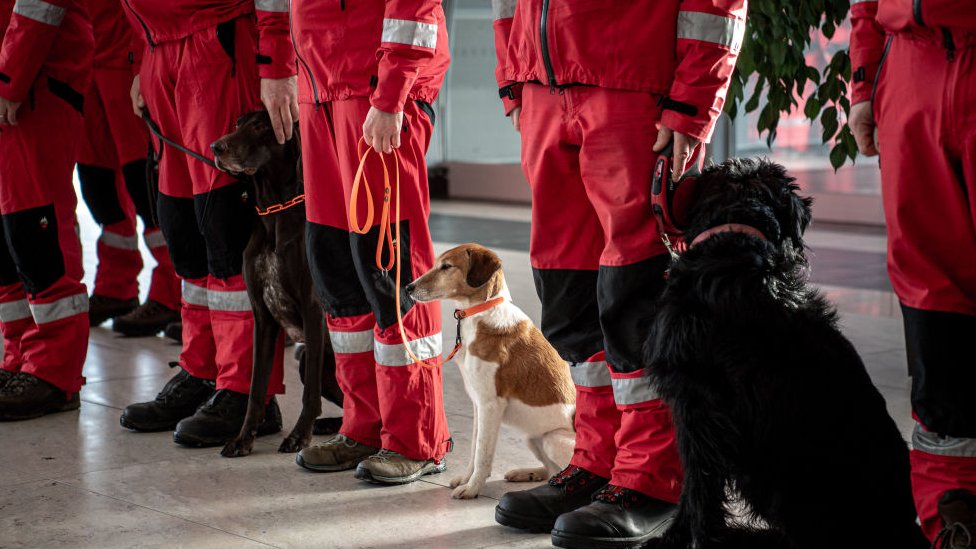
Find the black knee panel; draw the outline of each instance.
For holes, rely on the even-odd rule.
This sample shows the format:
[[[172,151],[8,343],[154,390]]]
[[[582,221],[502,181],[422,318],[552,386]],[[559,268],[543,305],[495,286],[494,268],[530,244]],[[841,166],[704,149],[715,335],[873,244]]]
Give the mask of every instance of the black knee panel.
[[[6,285],[13,284],[19,281],[16,266],[10,253],[2,222],[0,224],[0,285]]]
[[[381,329],[385,329],[397,323],[397,313],[395,305],[396,290],[395,279],[396,273],[395,266],[388,272],[381,271],[376,264],[376,250],[379,237],[379,228],[375,227],[365,234],[349,233],[353,261],[368,302],[376,318],[377,324]],[[410,256],[410,225],[408,221],[401,221],[400,263],[401,275],[400,307],[404,315],[413,307],[414,302],[401,287],[410,283],[413,277]],[[381,261],[385,265],[388,260],[388,247]],[[390,228],[395,232],[395,227]]]
[[[971,339],[976,332],[976,316],[916,309],[902,305],[909,365],[912,375],[912,389],[911,393],[913,410],[926,429],[939,435],[963,438],[976,438],[976,370],[973,366]]]
[[[256,220],[256,213],[253,200],[242,183],[235,183],[194,197],[198,222],[203,231],[207,252],[209,273],[219,278],[227,278],[242,274],[243,255]]]
[[[109,225],[125,220],[125,214],[122,208],[116,185],[116,175],[114,170],[107,168],[89,165],[78,164],[77,169],[80,182],[82,197],[96,222],[103,225]]]
[[[31,295],[39,293],[50,287],[65,274],[64,259],[58,236],[58,226],[54,204],[2,215],[2,219],[7,246],[20,278]]]
[[[581,362],[585,361],[603,349],[603,336],[600,326],[596,295],[598,275],[596,270],[544,269],[533,269],[533,276],[537,292],[542,303],[541,330],[563,359],[570,362]]]
[[[306,244],[310,270],[321,302],[326,311],[332,316],[339,317],[357,316],[369,313],[371,309],[358,277],[352,257],[349,232],[343,229],[306,222]]]
[[[137,214],[142,220],[147,229],[156,229],[158,226],[153,214],[153,210],[147,179],[147,161],[143,159],[131,162],[122,167],[123,176],[127,190],[134,204]]]
[[[617,372],[632,372],[644,368],[642,349],[656,312],[656,304],[665,286],[665,273],[670,263],[670,255],[662,254],[631,265],[615,267],[601,266],[599,270],[599,278],[597,296],[600,312],[600,323],[604,337],[607,359]]]
[[[203,236],[198,227],[193,198],[178,198],[160,194],[157,205],[161,229],[168,246],[169,253],[177,273],[184,278],[195,279],[207,276],[207,251]]]

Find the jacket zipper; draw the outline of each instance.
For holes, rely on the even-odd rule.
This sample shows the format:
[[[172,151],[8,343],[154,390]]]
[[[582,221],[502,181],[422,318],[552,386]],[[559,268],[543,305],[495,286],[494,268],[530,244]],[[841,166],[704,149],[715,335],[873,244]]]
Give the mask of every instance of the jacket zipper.
[[[875,77],[875,79],[872,88],[871,97],[870,101],[874,102],[882,70],[884,64],[890,49],[894,35],[889,35],[884,48]]]
[[[138,13],[134,9],[130,4],[129,0],[123,0],[127,8],[135,17],[139,22],[145,32],[148,44],[150,47],[151,51],[154,51],[156,45],[153,40],[147,25]]]
[[[540,19],[540,29],[541,51],[544,67],[547,75],[550,92],[554,93],[557,85],[555,78],[549,51],[548,34],[548,22],[549,0],[543,0]]]
[[[945,27],[941,29],[943,35],[944,45],[946,49],[946,57],[947,61],[951,62],[954,60],[955,50],[955,46],[951,31]]]
[[[317,109],[320,104],[316,81],[315,80],[311,70],[300,53],[294,36],[293,27],[294,15],[292,14],[289,18],[289,33],[296,54],[296,58],[305,70],[312,86],[313,92],[313,97],[316,108]]]
[[[925,26],[923,19],[922,12],[922,0],[913,0],[913,15],[916,23],[921,26]]]

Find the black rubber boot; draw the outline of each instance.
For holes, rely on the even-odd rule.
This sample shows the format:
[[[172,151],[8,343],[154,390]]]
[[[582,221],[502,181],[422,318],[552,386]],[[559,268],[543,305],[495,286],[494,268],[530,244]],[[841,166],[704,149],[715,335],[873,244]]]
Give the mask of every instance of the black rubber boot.
[[[10,379],[14,377],[15,374],[6,370],[0,369],[0,388],[2,388]]]
[[[108,320],[130,313],[139,306],[139,302],[137,298],[127,299],[129,300],[112,298],[93,294],[89,299],[89,314],[90,326],[97,326]]]
[[[956,489],[945,492],[940,498],[938,506],[939,513],[944,525],[931,546],[937,549],[967,549],[976,548],[976,494],[962,489]]]
[[[238,435],[243,424],[247,409],[248,395],[221,388],[191,416],[179,422],[173,436],[175,443],[187,446],[198,447],[223,446]],[[258,426],[257,437],[276,433],[282,430],[282,417],[276,399],[272,398],[266,407],[264,421]]]
[[[31,419],[54,413],[79,409],[80,403],[77,392],[70,397],[60,389],[41,379],[27,373],[19,373],[10,377],[0,390],[0,421],[13,421]]]
[[[170,324],[180,320],[180,311],[169,308],[154,300],[147,300],[144,304],[140,305],[129,313],[115,318],[113,325],[113,331],[131,337],[146,337],[155,335],[164,330]]]
[[[609,483],[608,479],[598,476],[582,468],[571,465],[551,478],[547,484],[530,490],[510,492],[503,495],[495,509],[495,520],[502,525],[527,530],[531,532],[546,533],[551,531],[559,516],[589,504],[594,493]]]
[[[653,498],[636,491],[608,484],[593,496],[593,500],[589,505],[562,515],[558,518],[552,531],[552,542],[554,546],[569,549],[598,549],[639,548],[652,539],[659,537],[667,530],[677,510],[677,505]]]
[[[182,321],[170,322],[164,329],[163,332],[164,336],[172,340],[177,342],[182,343]]]
[[[124,409],[119,422],[123,427],[137,431],[150,432],[173,430],[179,421],[192,415],[200,405],[214,394],[214,382],[194,377],[181,368],[179,373],[171,379],[153,401],[131,404]],[[177,363],[171,363],[172,367],[178,367]]]

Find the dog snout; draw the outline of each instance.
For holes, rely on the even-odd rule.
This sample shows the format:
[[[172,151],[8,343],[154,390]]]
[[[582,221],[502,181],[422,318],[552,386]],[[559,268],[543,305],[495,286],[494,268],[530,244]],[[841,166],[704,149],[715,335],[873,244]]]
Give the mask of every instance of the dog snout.
[[[227,151],[227,146],[223,140],[217,140],[211,144],[211,150],[215,155],[219,155]]]
[[[408,284],[404,288],[408,295],[412,295],[415,289],[416,289],[416,285],[415,282],[412,282]]]

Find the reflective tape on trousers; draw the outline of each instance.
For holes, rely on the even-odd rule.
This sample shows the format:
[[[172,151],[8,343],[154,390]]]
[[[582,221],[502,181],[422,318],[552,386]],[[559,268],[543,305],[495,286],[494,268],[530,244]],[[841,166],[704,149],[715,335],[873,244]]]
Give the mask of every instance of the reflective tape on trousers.
[[[288,0],[255,0],[255,9],[261,11],[287,13],[289,10],[289,4]]]
[[[853,6],[854,5],[860,3],[866,2],[870,2],[877,3],[878,0],[851,0],[850,4]]]
[[[44,324],[53,322],[81,314],[87,314],[89,307],[89,300],[87,294],[82,293],[65,297],[50,303],[41,303],[30,304],[30,308],[36,324]]]
[[[916,423],[912,436],[912,445],[914,449],[920,451],[930,454],[954,457],[959,457],[976,458],[976,439],[970,438],[943,437],[935,433],[929,432]]]
[[[208,290],[208,305],[211,311],[238,312],[252,312],[250,300],[245,290],[237,291],[224,291]]]
[[[166,242],[161,230],[156,231],[145,234],[144,239],[147,246],[151,249],[159,248],[166,246]]]
[[[125,236],[109,232],[103,232],[99,238],[99,241],[107,246],[118,249],[130,251],[138,251],[138,238],[135,236]]]
[[[516,8],[517,0],[492,0],[492,5],[493,19],[496,20],[508,18],[513,18]]]
[[[438,25],[429,23],[397,19],[384,19],[383,23],[382,42],[402,44],[432,49],[436,48]]]
[[[377,364],[383,366],[406,366],[414,363],[402,344],[385,344],[375,340],[374,357]],[[441,338],[440,333],[415,340],[409,342],[410,348],[415,355],[422,360],[438,357],[442,354]]]
[[[17,0],[12,13],[46,24],[54,26],[60,26],[66,12],[65,8],[57,6],[41,0]]]
[[[202,307],[209,307],[208,295],[208,291],[206,288],[184,281],[182,291],[183,299],[187,304]]]
[[[0,303],[0,322],[12,322],[32,317],[31,309],[27,300],[23,299],[21,300],[4,303]]]
[[[330,330],[329,334],[334,353],[343,353],[348,354],[369,352],[374,350],[374,334],[373,330],[368,330],[353,332],[342,332]]]
[[[587,362],[571,363],[570,368],[571,376],[575,385],[583,387],[603,387],[611,385],[611,378],[607,363],[603,361]]]
[[[698,40],[713,43],[727,47],[731,52],[738,52],[742,45],[745,29],[745,22],[739,19],[699,12],[682,11],[678,13],[677,30],[677,38]]]
[[[626,405],[643,403],[657,400],[659,397],[648,376],[642,376],[637,378],[612,379],[611,384],[613,389],[614,399],[618,405]]]

